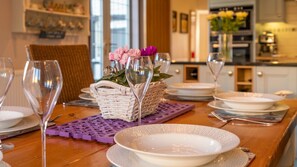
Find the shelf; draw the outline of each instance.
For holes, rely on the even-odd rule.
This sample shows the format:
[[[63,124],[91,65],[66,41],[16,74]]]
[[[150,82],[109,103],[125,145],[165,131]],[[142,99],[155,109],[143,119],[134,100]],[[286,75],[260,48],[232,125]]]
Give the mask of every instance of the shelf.
[[[237,82],[237,85],[252,85],[252,83],[250,82]]]
[[[235,69],[235,91],[236,91],[252,92],[253,90],[253,81],[252,83],[253,75],[253,67],[251,66],[236,66]]]
[[[89,14],[90,8],[89,0],[68,0],[67,2],[55,1],[51,1],[56,8],[52,10],[46,10],[44,6],[43,7],[44,0],[12,0],[12,33],[40,34],[41,31],[46,32],[41,35],[40,38],[55,39],[63,39],[65,35],[59,36],[54,34],[62,34],[65,32],[67,36],[89,36],[90,32],[90,26],[89,22],[90,18]],[[79,10],[74,10],[77,9],[68,5],[79,5],[83,8]],[[69,10],[69,13],[65,12]],[[75,13],[71,11],[77,11]],[[75,14],[80,13],[82,14]],[[61,9],[61,11],[58,10]]]
[[[75,17],[79,18],[83,18],[87,19],[90,17],[86,15],[79,15],[75,14],[67,13],[52,11],[41,10],[29,8],[26,8],[26,11],[36,12],[40,13],[49,14],[63,16]]]

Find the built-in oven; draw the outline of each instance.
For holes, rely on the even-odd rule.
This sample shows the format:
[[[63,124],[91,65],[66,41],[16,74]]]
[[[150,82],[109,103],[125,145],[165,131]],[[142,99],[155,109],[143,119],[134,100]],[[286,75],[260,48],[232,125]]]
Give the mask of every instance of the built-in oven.
[[[232,51],[233,55],[233,62],[236,63],[243,63],[250,62],[252,61],[253,53],[253,36],[251,35],[233,35]],[[210,52],[217,52],[219,51],[218,36],[211,36],[210,41]]]
[[[234,12],[243,11],[248,13],[248,15],[246,19],[245,18],[245,23],[241,26],[237,32],[233,34],[253,34],[254,22],[254,7],[252,6],[231,6],[233,7],[229,7],[211,8],[210,11],[212,13],[217,13],[221,11],[233,10]]]

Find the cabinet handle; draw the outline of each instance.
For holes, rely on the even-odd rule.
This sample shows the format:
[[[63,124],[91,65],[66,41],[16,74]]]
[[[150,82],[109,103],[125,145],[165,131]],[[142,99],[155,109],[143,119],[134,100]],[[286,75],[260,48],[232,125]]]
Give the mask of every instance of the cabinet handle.
[[[257,72],[258,77],[262,77],[263,76],[263,72],[259,71],[261,72]]]
[[[196,74],[198,73],[190,73],[190,76],[194,76],[193,77],[198,75]]]
[[[228,71],[228,76],[232,77],[231,76],[233,75],[233,71]]]
[[[177,68],[175,71],[176,74],[179,74],[180,72],[179,68],[178,70]]]

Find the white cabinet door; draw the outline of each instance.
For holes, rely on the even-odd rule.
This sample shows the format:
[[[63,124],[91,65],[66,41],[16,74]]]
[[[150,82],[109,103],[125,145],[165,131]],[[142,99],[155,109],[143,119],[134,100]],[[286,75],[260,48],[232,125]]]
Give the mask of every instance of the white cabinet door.
[[[284,90],[288,90],[293,92],[295,94],[292,96],[296,96],[297,90],[297,67],[274,67],[268,66],[270,67],[265,66],[267,67],[256,67],[255,74],[254,73],[255,79],[255,92],[264,93],[273,93],[277,91]]]
[[[258,22],[263,22],[261,23],[270,22],[281,22],[285,21],[285,4],[284,0],[258,0],[257,3],[258,3],[257,7],[258,17]]]
[[[234,91],[234,74],[234,66],[224,66],[220,74],[218,79],[218,83],[220,86],[220,90],[225,91]],[[200,80],[199,80],[200,82],[213,83],[214,81],[213,77],[209,69],[206,65],[200,65],[199,70],[199,74]]]
[[[169,74],[174,75],[170,78],[165,80],[166,83],[168,84],[175,83],[179,83],[183,82],[183,65],[181,64],[172,64],[171,63],[170,68],[168,72]]]

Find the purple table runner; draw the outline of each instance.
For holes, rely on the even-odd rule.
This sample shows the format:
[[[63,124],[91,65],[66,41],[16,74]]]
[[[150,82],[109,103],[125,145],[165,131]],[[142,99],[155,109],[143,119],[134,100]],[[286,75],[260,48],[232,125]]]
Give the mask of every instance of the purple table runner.
[[[137,125],[137,121],[133,122],[127,122],[122,120],[116,119],[106,119],[102,118],[101,114],[88,117],[78,120],[67,123],[57,126],[49,127],[45,133],[51,136],[59,136],[63,137],[79,139],[83,140],[94,141],[105,143],[114,143],[113,136],[119,131],[125,128],[132,127]],[[162,123],[174,118],[193,109],[194,105],[190,104],[172,103],[160,103],[155,114],[149,115],[142,119],[142,124],[151,124]]]

